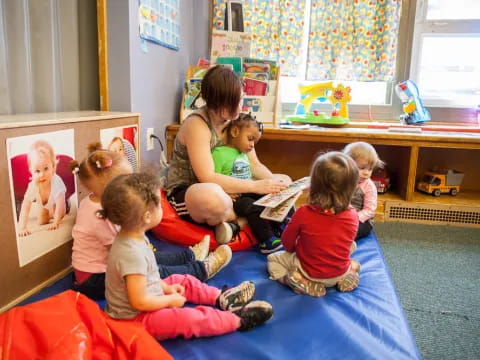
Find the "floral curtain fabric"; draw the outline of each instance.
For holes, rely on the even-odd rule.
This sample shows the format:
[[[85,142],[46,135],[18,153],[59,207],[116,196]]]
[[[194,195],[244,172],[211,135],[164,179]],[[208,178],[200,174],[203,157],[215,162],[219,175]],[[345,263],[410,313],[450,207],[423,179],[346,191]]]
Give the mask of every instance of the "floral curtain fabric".
[[[244,0],[244,19],[245,31],[252,35],[252,39],[250,55],[255,58],[274,60],[281,66],[282,75],[295,76],[299,73],[299,67],[304,61],[305,54],[302,53],[302,46],[305,11],[305,1],[293,0],[288,1],[284,0],[272,0],[268,1],[252,0]],[[226,8],[226,0],[213,0],[214,9],[213,24],[216,29],[223,30]]]
[[[306,80],[389,81],[394,80],[397,48],[397,42],[401,11],[402,0],[312,0],[310,11],[310,30],[308,36],[308,52],[306,72]],[[305,8],[305,1],[293,0],[244,0],[244,19],[245,31],[252,34],[251,57],[275,60],[280,64],[282,75],[295,76],[302,74],[302,65],[307,54],[303,52]],[[223,30],[226,7],[226,0],[213,0],[214,12],[213,20],[215,28]]]
[[[401,12],[401,0],[322,0],[316,1],[312,0],[311,9],[309,42],[308,49],[307,72],[307,80],[323,80],[330,79],[356,81],[389,81],[393,80],[395,73],[398,31]]]

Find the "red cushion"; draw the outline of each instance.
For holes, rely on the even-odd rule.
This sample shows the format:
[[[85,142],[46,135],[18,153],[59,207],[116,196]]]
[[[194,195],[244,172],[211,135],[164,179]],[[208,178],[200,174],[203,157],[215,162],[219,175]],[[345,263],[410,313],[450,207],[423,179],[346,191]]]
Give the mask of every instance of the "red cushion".
[[[219,245],[215,240],[214,232],[210,228],[194,224],[181,219],[166,198],[165,194],[162,190],[162,202],[163,218],[159,225],[151,230],[157,238],[175,244],[185,247],[195,245],[206,235],[210,235],[211,242],[210,247],[211,251]],[[246,250],[258,244],[258,242],[251,232],[251,228],[247,227],[240,231],[238,235],[228,244],[233,251]]]

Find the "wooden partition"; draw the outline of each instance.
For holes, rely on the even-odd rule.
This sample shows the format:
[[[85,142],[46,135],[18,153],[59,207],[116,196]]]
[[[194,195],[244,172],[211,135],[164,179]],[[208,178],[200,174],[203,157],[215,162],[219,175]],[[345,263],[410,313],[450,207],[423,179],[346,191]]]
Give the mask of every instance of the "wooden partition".
[[[104,129],[134,125],[140,127],[139,120],[139,114],[88,111],[84,112],[56,113],[15,115],[11,116],[0,116],[0,155],[1,167],[0,188],[2,192],[0,207],[2,218],[0,225],[0,312],[8,308],[37,291],[44,286],[68,273],[71,268],[71,253],[72,241],[65,243],[21,267],[19,261],[15,228],[15,219],[12,206],[9,176],[9,161],[6,146],[6,139],[36,134],[53,132],[72,128],[74,132],[74,141],[75,159],[83,159],[87,154],[87,145],[94,141],[100,141],[100,130]],[[78,202],[85,196],[85,192],[77,180]]]

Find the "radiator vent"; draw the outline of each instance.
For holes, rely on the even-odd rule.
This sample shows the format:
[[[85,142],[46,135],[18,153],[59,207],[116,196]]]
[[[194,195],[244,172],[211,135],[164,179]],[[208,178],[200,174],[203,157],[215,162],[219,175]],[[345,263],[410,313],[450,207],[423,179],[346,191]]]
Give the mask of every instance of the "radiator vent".
[[[444,225],[453,225],[471,227],[480,227],[480,210],[478,207],[464,206],[457,206],[430,204],[411,204],[403,202],[393,202],[387,201],[385,205],[385,221],[398,221],[420,223]]]

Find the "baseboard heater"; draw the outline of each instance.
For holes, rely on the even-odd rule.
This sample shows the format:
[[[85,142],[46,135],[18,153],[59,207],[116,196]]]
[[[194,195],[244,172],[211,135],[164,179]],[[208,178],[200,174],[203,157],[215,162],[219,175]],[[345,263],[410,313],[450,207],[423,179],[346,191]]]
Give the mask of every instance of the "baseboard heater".
[[[478,207],[445,205],[422,203],[411,204],[406,202],[386,201],[385,206],[385,221],[393,221],[419,223],[442,225],[453,225],[469,227],[480,227],[480,211]]]

